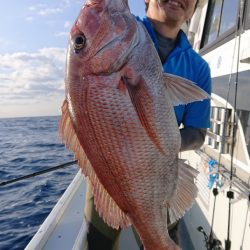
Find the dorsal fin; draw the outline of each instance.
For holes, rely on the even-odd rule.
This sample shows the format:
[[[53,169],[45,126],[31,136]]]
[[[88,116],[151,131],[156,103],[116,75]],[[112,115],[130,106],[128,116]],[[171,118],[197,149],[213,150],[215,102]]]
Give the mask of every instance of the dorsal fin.
[[[62,139],[65,143],[68,148],[74,152],[74,156],[77,161],[84,175],[89,178],[91,183],[94,196],[94,201],[96,206],[96,210],[106,223],[115,229],[127,227],[132,224],[129,217],[121,210],[112,198],[105,189],[99,180],[86,155],[78,139],[71,121],[70,116],[68,109],[68,102],[65,100],[62,106],[62,115],[59,126],[59,132]]]
[[[210,98],[209,94],[199,87],[197,86],[192,82],[184,78],[170,74],[163,73],[164,83],[167,90],[169,96],[174,106],[176,106],[182,104],[187,104],[196,101],[201,101],[205,99],[209,99]]]

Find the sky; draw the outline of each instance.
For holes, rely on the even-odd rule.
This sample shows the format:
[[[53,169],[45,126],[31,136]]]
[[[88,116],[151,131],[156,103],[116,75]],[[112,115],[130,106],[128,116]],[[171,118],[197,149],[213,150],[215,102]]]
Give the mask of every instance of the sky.
[[[9,0],[5,1],[0,1],[1,16],[0,23],[0,118],[9,117],[52,116],[61,114],[61,107],[64,97],[64,70],[69,31],[79,12],[85,0]],[[144,0],[129,0],[129,5],[132,13],[139,16],[144,16]]]

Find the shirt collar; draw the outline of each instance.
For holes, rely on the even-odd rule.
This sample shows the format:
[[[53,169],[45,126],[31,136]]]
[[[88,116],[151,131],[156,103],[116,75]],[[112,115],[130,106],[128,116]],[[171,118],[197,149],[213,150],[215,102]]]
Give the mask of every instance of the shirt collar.
[[[177,47],[179,47],[182,51],[187,49],[191,48],[191,46],[189,42],[185,33],[181,30],[180,30],[177,37]],[[153,42],[154,43],[156,48],[158,48],[158,44],[155,32],[151,23],[147,16],[142,19],[144,20],[142,20],[146,28],[150,35]]]

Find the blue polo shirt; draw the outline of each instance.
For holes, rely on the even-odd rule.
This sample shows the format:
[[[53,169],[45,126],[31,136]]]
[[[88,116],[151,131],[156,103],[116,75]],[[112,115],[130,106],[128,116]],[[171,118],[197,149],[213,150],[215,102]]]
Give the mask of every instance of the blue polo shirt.
[[[181,30],[178,35],[177,40],[177,44],[175,48],[171,51],[167,59],[163,64],[163,68],[164,72],[180,76],[190,80],[211,95],[211,82],[210,69],[206,61],[197,53],[193,50],[187,38],[185,33]],[[178,125],[182,124],[186,127],[203,128],[210,128],[210,100],[205,100],[183,105],[175,106],[174,108],[178,124]],[[137,20],[142,22],[146,28],[154,43],[157,50],[158,50],[158,45],[155,32],[148,18],[146,17],[142,19],[137,17]]]

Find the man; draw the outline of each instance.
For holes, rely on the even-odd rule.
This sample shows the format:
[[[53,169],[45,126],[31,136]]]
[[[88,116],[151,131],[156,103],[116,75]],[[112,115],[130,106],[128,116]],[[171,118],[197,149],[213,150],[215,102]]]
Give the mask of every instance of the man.
[[[198,3],[198,0],[145,0],[147,17],[142,20],[138,19],[144,24],[150,35],[157,49],[162,62],[164,72],[174,74],[188,79],[194,82],[200,87],[211,94],[211,82],[210,71],[208,65],[191,47],[184,32],[181,30],[181,26],[191,18]],[[175,111],[178,125],[184,127],[180,129],[182,142],[181,143],[181,151],[196,149],[202,145],[206,134],[206,130],[209,126],[210,120],[210,101],[206,100],[202,102],[196,102],[186,105],[182,105],[175,107]],[[88,236],[89,250],[99,250],[104,249],[106,250],[117,249],[119,236],[119,231],[109,228],[98,215],[94,208],[93,201],[93,197],[89,189],[87,193],[85,213],[87,219],[90,223]],[[173,225],[169,225],[170,233],[174,231],[173,239],[176,240],[177,222]]]

